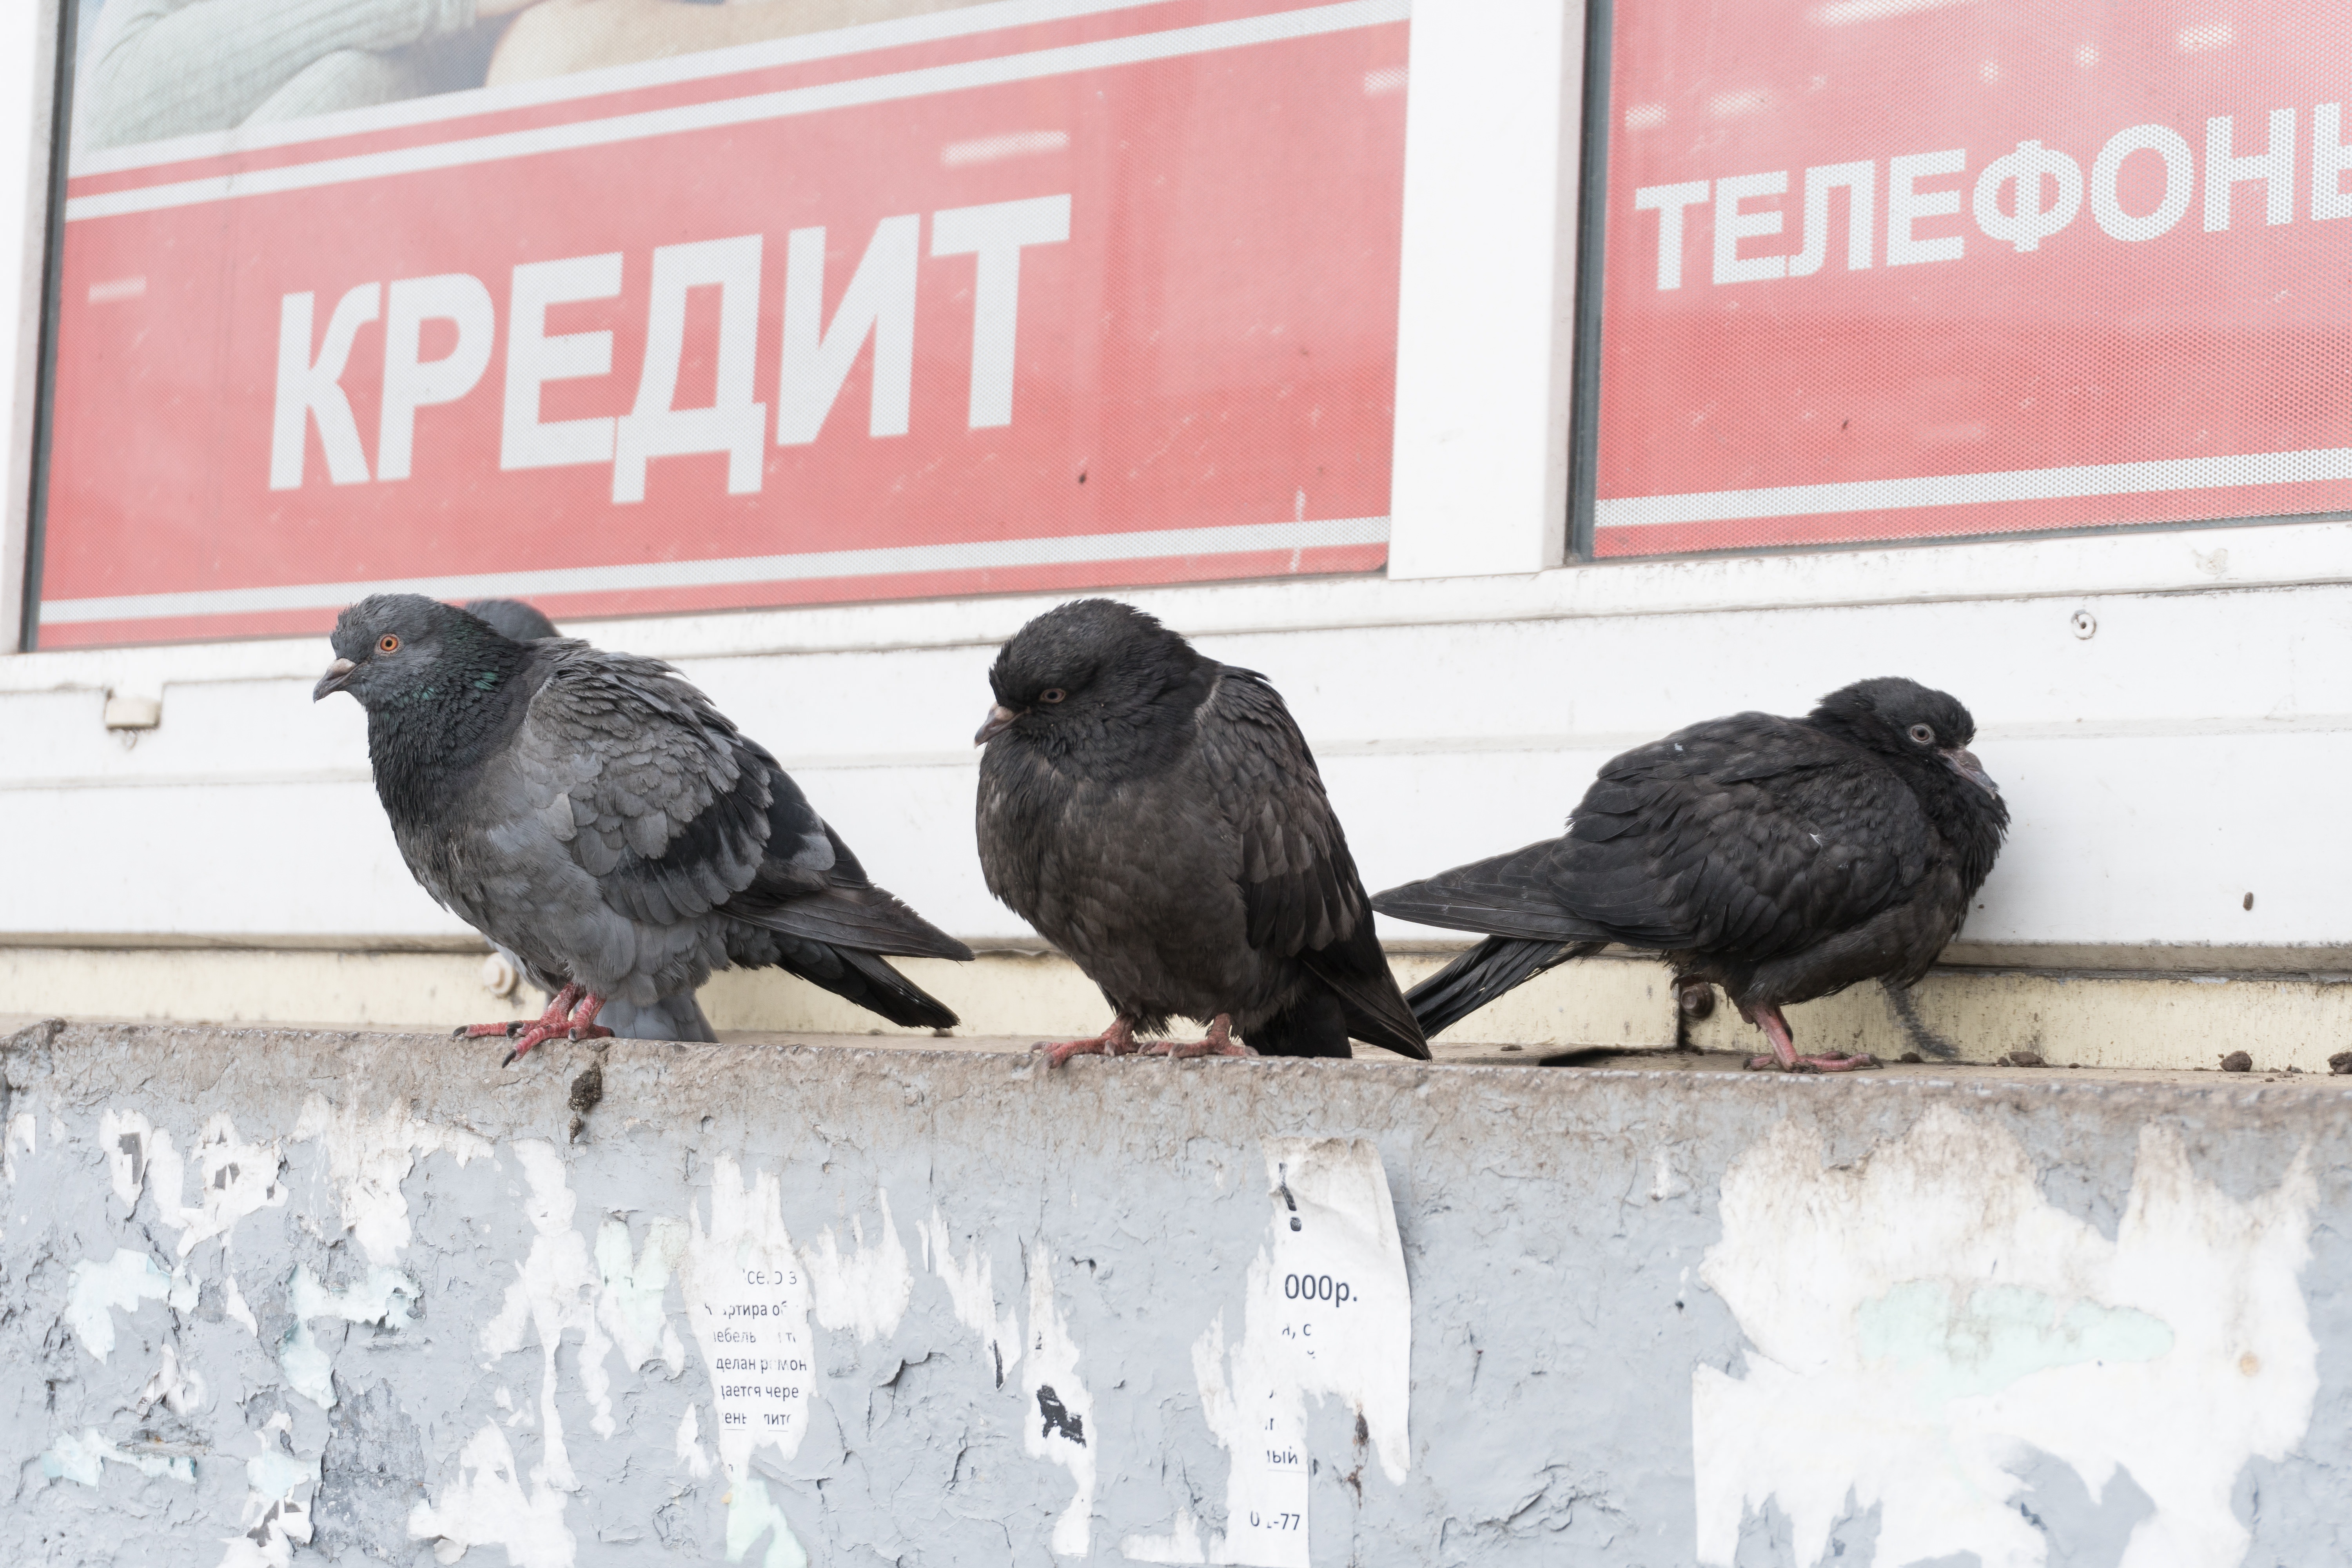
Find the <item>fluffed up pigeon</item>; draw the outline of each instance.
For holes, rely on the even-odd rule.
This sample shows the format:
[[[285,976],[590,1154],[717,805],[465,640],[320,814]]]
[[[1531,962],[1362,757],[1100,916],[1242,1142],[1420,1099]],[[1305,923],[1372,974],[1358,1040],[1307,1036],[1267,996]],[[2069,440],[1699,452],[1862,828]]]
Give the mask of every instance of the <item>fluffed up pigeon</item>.
[[[600,1026],[610,1028],[615,1037],[680,1042],[716,1043],[718,1037],[692,991],[665,996],[642,1007],[625,995],[608,996],[596,1019]],[[544,613],[526,602],[495,597],[467,602],[462,607],[513,642],[528,642],[560,636],[558,629]],[[503,948],[499,950],[517,972],[552,995],[565,982],[531,973],[520,956]]]
[[[1958,700],[1905,679],[1862,680],[1831,695],[1801,721],[1750,711],[1695,725],[1609,762],[1570,818],[1566,835],[1378,894],[1374,908],[1399,920],[1493,934],[1411,993],[1417,1018],[1432,1036],[1552,965],[1616,942],[1664,953],[1682,984],[1718,984],[1773,1047],[1748,1066],[1830,1072],[1877,1065],[1869,1056],[1798,1056],[1781,1009],[1877,977],[1899,1001],[1958,932],[1998,853],[2009,817],[1997,786],[1969,751],[1974,721]]]
[[[980,856],[988,888],[1065,953],[1101,989],[1116,1017],[1100,1037],[1039,1047],[1054,1067],[1080,1053],[1128,1054],[1177,1015],[1208,1024],[1204,1040],[1139,1047],[1153,1054],[1349,1057],[1350,1036],[1423,1060],[1429,1051],[1378,945],[1368,900],[1306,741],[1265,678],[1204,657],[1148,614],[1105,599],[1067,603],[1031,621],[1001,650],[989,677],[996,702],[974,742],[984,746],[977,808]]]
[[[698,689],[663,663],[560,638],[517,644],[466,611],[414,595],[372,596],[343,612],[331,637],[338,657],[314,689],[314,699],[347,690],[367,709],[373,777],[404,859],[426,891],[541,976],[562,982],[543,1017],[519,1031],[509,1059],[557,1035],[590,1039],[611,1032],[595,1021],[607,997],[623,996],[643,1007],[699,986],[714,968],[778,965],[903,1026],[952,1026],[956,1016],[883,962],[882,954],[970,959],[970,951],[868,880],[854,856],[765,750],[739,732]],[[507,1036],[511,1026],[497,1023],[460,1032]]]

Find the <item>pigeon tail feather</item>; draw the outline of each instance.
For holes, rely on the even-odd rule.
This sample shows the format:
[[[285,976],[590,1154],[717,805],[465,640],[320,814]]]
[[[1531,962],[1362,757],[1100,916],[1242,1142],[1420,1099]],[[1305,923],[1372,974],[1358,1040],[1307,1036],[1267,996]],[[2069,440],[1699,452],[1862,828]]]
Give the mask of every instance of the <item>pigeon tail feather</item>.
[[[1307,951],[1298,955],[1303,965],[1336,996],[1345,1016],[1346,1035],[1419,1061],[1431,1059],[1423,1032],[1392,976],[1368,919],[1348,942],[1328,949]]]
[[[741,898],[726,906],[724,912],[747,923],[788,935],[879,954],[970,961],[973,955],[968,946],[930,924],[898,899],[877,886],[838,886],[761,907],[746,907]]]
[[[1596,941],[1562,942],[1491,936],[1416,986],[1407,995],[1416,1019],[1426,1035],[1434,1036],[1528,980],[1563,962],[1598,951],[1604,944]]]
[[[900,1026],[947,1029],[958,1026],[958,1016],[877,956],[857,949],[839,948],[835,950],[844,967],[829,974],[805,970],[787,961],[786,968]]]
[[[1371,899],[1373,908],[1383,915],[1421,924],[1551,942],[1613,940],[1611,931],[1562,907],[1555,881],[1547,874],[1562,841],[1554,838],[1383,891]]]

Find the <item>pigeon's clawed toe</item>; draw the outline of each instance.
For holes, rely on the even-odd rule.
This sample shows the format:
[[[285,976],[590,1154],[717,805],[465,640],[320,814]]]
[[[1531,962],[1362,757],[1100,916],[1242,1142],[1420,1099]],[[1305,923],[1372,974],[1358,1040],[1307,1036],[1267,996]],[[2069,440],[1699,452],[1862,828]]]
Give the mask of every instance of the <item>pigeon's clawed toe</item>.
[[[1750,1057],[1746,1064],[1748,1070],[1780,1070],[1798,1075],[1877,1069],[1881,1065],[1874,1057],[1865,1054],[1843,1055],[1799,1055],[1784,1065],[1775,1054],[1764,1053]]]
[[[1096,1037],[1062,1042],[1037,1042],[1032,1048],[1033,1053],[1045,1055],[1048,1069],[1061,1067],[1073,1058],[1081,1055],[1105,1055],[1117,1057],[1133,1054],[1138,1048],[1133,1037],[1133,1020],[1120,1015],[1102,1034]]]
[[[527,1026],[529,1020],[516,1020],[458,1026],[451,1032],[454,1038],[473,1038],[492,1037],[509,1038]]]
[[[611,1037],[612,1030],[595,1025],[594,1019],[605,1000],[575,984],[565,986],[553,994],[546,1010],[538,1019],[524,1023],[477,1026],[460,1034],[513,1038],[513,1046],[500,1065],[507,1066],[549,1039],[562,1037],[577,1040]]]
[[[1260,1054],[1244,1043],[1232,1039],[1230,1016],[1220,1014],[1215,1016],[1202,1039],[1192,1042],[1160,1040],[1143,1047],[1142,1054],[1161,1056],[1173,1059],[1201,1057],[1254,1057]]]

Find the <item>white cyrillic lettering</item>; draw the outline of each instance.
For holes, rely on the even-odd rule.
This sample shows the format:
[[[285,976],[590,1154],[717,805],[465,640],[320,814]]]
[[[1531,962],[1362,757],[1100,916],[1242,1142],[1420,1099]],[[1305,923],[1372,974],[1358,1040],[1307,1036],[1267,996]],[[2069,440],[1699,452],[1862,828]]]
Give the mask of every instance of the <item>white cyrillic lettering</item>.
[[[1720,284],[1775,279],[1785,276],[1788,258],[1784,255],[1742,258],[1737,253],[1742,238],[1776,235],[1782,231],[1783,215],[1780,208],[1744,214],[1738,210],[1741,201],[1749,196],[1783,195],[1789,187],[1787,172],[1722,177],[1715,183],[1714,242],[1714,282]]]
[[[1912,227],[1918,219],[1958,214],[1962,198],[1959,190],[1920,192],[1915,188],[1916,181],[1926,176],[1963,173],[1967,163],[1964,149],[1941,152],[1895,156],[1889,161],[1887,211],[1886,264],[1890,266],[1958,259],[1964,254],[1964,237],[1958,234],[1929,238],[1915,237]]]
[[[2352,168],[2352,147],[2341,143],[2341,106],[2338,102],[2316,105],[2314,111],[2313,154],[2310,195],[2310,216],[2315,220],[2352,216],[2352,195],[2342,189],[2342,176],[2347,168]]]
[[[2178,223],[2189,205],[2194,184],[2194,168],[2190,146],[2179,133],[2159,123],[2129,127],[2109,139],[2095,162],[2090,178],[2089,199],[2095,221],[2109,237],[2126,241],[2145,241],[2164,234]],[[2157,207],[2145,216],[2132,216],[2122,207],[2118,195],[2119,173],[2130,153],[2152,150],[2162,158],[2166,170],[2165,194]]]
[[[614,455],[615,420],[611,416],[544,422],[540,419],[541,389],[546,382],[610,374],[614,333],[607,330],[548,336],[544,329],[550,305],[616,298],[622,289],[623,256],[617,253],[518,265],[513,271],[509,302],[500,467],[506,470],[607,462]]]
[[[1635,193],[1635,211],[1656,210],[1659,215],[1656,286],[1661,291],[1681,288],[1685,223],[1685,209],[1709,200],[1710,183],[1701,181],[1642,188]]]
[[[826,229],[813,227],[793,230],[789,237],[777,416],[777,444],[796,445],[814,442],[869,333],[874,342],[868,434],[875,437],[908,433],[920,218],[918,214],[881,219],[839,303],[829,331],[823,323]]]
[[[287,295],[281,300],[281,327],[273,424],[269,489],[295,489],[302,484],[308,425],[315,417],[331,483],[365,483],[370,475],[349,402],[339,383],[359,327],[377,320],[381,306],[381,284],[372,282],[351,289],[336,305],[315,363],[309,357],[316,297],[311,291]]]
[[[2081,167],[2067,154],[2044,148],[2038,141],[2025,141],[2013,153],[1993,161],[1981,174],[1974,190],[1973,209],[1978,226],[1990,238],[2010,242],[2020,252],[2038,249],[2041,240],[2063,230],[2078,213],[2084,195]],[[2004,184],[2013,186],[2012,207],[2005,213],[2000,207],[1998,195]],[[2049,207],[2042,206],[2042,184],[2046,177],[2055,183],[2054,199]]]
[[[2266,184],[2266,221],[2269,226],[2287,225],[2293,219],[2295,110],[2282,108],[2269,113],[2269,143],[2265,153],[2241,157],[2232,155],[2233,127],[2231,116],[2212,117],[2207,122],[2204,228],[2208,233],[2230,228],[2232,191],[2235,184],[2258,178]]]
[[[1830,192],[1841,184],[1849,190],[1847,266],[1849,270],[1868,269],[1873,264],[1874,224],[1874,163],[1864,161],[1811,167],[1806,171],[1804,247],[1801,254],[1788,262],[1789,276],[1810,276],[1824,266],[1828,251]]]
[[[936,212],[932,219],[932,257],[976,254],[973,352],[969,396],[969,424],[971,428],[1008,426],[1012,421],[1021,250],[1025,246],[1066,242],[1070,232],[1071,197],[1061,195]]]
[[[751,494],[761,489],[767,405],[752,399],[762,237],[752,236],[656,247],[654,254],[646,353],[635,407],[617,426],[612,495],[617,504],[645,500],[646,461],[652,458],[713,452],[729,454],[728,494]],[[693,287],[715,285],[721,289],[714,403],[706,408],[677,409],[673,405],[683,353],[688,294]]]
[[[391,283],[386,302],[386,343],[377,468],[379,481],[410,477],[416,408],[452,402],[472,391],[488,366],[496,333],[493,300],[480,280],[469,275],[451,274]],[[419,362],[423,321],[428,319],[449,320],[457,329],[457,342],[447,355],[431,362]]]

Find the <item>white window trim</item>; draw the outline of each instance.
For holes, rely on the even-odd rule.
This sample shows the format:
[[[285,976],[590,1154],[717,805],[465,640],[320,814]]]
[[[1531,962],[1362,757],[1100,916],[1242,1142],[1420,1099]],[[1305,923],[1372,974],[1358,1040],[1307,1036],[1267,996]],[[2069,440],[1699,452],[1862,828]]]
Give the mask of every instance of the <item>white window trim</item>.
[[[1564,561],[1568,507],[1585,6],[1573,0],[1418,0],[1411,26],[1389,576],[1402,580],[1536,572]]]

